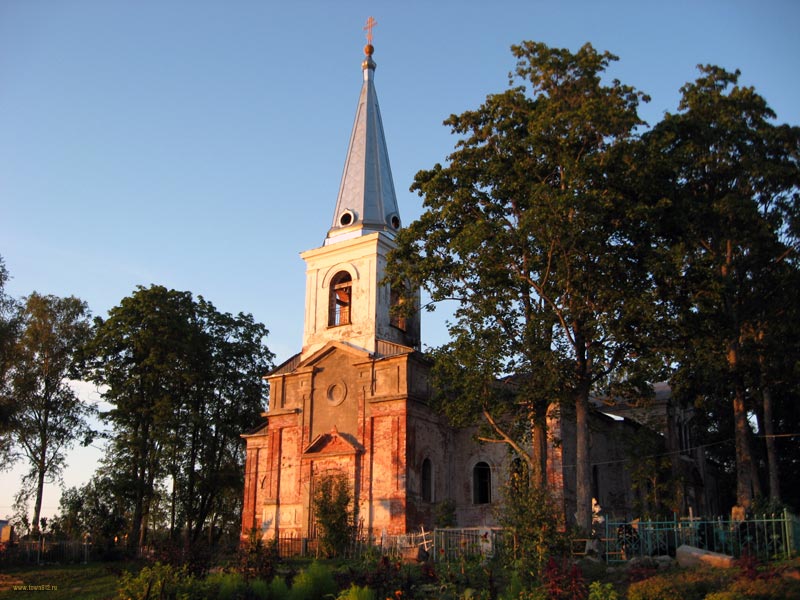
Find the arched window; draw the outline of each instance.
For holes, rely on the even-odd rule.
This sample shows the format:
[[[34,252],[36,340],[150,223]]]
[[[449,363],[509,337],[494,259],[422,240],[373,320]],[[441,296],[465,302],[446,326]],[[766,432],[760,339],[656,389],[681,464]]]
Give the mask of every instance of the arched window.
[[[422,463],[421,474],[421,486],[422,500],[425,502],[433,502],[433,481],[432,464],[430,458],[425,458]]]
[[[473,468],[473,504],[486,504],[491,503],[491,470],[489,465],[485,462],[478,462]]]
[[[401,291],[393,286],[390,292],[390,324],[402,331],[406,331],[407,324],[405,315],[397,312],[404,303],[405,299]]]
[[[343,271],[336,274],[331,281],[330,287],[329,310],[329,326],[337,326],[350,324],[351,320],[352,280],[349,272]]]

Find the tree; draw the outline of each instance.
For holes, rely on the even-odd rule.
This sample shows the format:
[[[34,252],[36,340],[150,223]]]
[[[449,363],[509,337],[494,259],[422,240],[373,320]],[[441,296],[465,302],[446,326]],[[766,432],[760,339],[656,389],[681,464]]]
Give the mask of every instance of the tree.
[[[319,532],[319,537],[322,548],[328,557],[342,556],[355,536],[356,510],[348,477],[341,473],[329,473],[322,475],[315,480],[313,496],[313,512]]]
[[[644,139],[660,173],[658,180],[670,201],[673,217],[668,221],[678,226],[671,232],[660,278],[676,317],[678,337],[674,356],[680,364],[676,389],[690,390],[702,371],[723,384],[721,396],[731,408],[735,444],[736,502],[746,508],[761,491],[748,414],[756,410],[755,399],[760,396],[766,404],[762,413],[770,420],[770,378],[780,354],[782,322],[797,303],[797,285],[787,288],[783,285],[796,279],[798,208],[800,128],[772,124],[775,114],[752,88],[738,86],[739,75],[714,66],[700,66],[700,78],[684,86],[678,114],[668,114]]]
[[[12,396],[16,406],[9,423],[13,439],[13,452],[27,460],[30,470],[23,479],[19,497],[27,499],[32,496],[34,500],[32,527],[34,534],[38,531],[45,482],[59,478],[64,467],[66,451],[79,439],[85,444],[91,443],[93,435],[88,420],[96,411],[80,400],[67,380],[78,378],[78,353],[89,337],[91,327],[86,303],[74,297],[61,298],[33,293],[25,299],[20,315],[21,330],[14,346],[9,378]]]
[[[436,367],[448,377],[461,372],[465,384],[444,398],[450,409],[463,414],[483,414],[493,431],[492,440],[510,444],[528,463],[535,478],[542,482],[545,410],[550,402],[567,401],[577,421],[577,524],[588,531],[591,523],[591,484],[588,419],[590,393],[621,394],[633,387],[644,394],[654,362],[643,359],[656,308],[647,260],[654,242],[647,224],[649,211],[634,193],[630,145],[641,122],[637,114],[638,103],[647,97],[617,81],[604,85],[602,76],[615,57],[586,45],[575,53],[531,41],[511,47],[518,62],[511,81],[521,83],[500,94],[490,95],[479,109],[452,116],[445,122],[461,138],[446,165],[417,173],[412,189],[423,197],[425,210],[419,220],[400,232],[389,275],[396,283],[406,279],[425,286],[434,301],[454,297],[459,303],[450,331],[453,341],[438,353],[445,366]],[[514,383],[514,393],[498,398],[498,379]],[[453,385],[453,379],[438,378],[437,384]],[[534,441],[532,455],[525,450]]]
[[[238,516],[238,505],[225,490],[240,490],[243,484],[243,450],[239,434],[251,426],[265,405],[265,389],[261,378],[271,365],[272,355],[263,343],[267,330],[249,315],[221,313],[201,297],[195,300],[191,293],[155,286],[140,288],[110,311],[107,320],[96,319],[94,336],[87,355],[91,380],[109,387],[103,396],[113,407],[106,416],[116,430],[106,465],[129,496],[133,508],[129,536],[135,543],[144,544],[149,518],[157,500],[167,500],[171,535],[184,531],[188,540],[196,540],[207,526],[210,532],[220,515],[228,522]],[[159,484],[169,482],[172,491],[166,499],[159,490]]]
[[[5,285],[8,280],[9,275],[1,255],[0,257],[0,465],[0,469],[7,468],[12,464],[11,455],[12,438],[11,433],[11,417],[14,411],[15,404],[11,390],[10,378],[13,349],[17,339],[19,330],[19,319],[20,313],[14,300],[5,293]]]
[[[526,468],[511,468],[505,486],[504,503],[498,513],[499,521],[513,537],[513,555],[517,570],[517,576],[529,585],[541,580],[547,562],[552,556],[564,556],[568,550],[568,539],[562,525],[563,519],[559,512],[559,508],[545,487],[537,485],[525,473]]]
[[[87,533],[94,547],[102,547],[109,551],[115,545],[115,538],[119,539],[125,534],[128,516],[126,500],[119,496],[115,488],[114,480],[101,469],[84,485],[79,488],[71,487],[63,492],[59,504],[59,515],[52,521],[52,529],[68,539],[83,540]]]

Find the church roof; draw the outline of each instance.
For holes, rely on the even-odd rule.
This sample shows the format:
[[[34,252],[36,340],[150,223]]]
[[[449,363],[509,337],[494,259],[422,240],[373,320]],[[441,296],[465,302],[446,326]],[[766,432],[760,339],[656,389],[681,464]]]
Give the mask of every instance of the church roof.
[[[400,219],[379,106],[374,84],[375,63],[372,58],[374,48],[370,43],[365,48],[365,58],[362,64],[363,82],[346,158],[332,224],[325,241],[327,245],[380,231],[392,234],[400,227]]]

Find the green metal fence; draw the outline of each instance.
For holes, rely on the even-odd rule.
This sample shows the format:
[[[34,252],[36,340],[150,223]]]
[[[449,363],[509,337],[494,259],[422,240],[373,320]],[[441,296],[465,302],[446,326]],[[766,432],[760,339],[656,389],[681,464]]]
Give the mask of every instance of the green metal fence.
[[[677,548],[684,544],[711,551],[737,557],[751,555],[763,560],[774,560],[792,557],[792,552],[797,552],[800,539],[800,519],[785,511],[781,514],[752,516],[742,521],[717,519],[710,520],[674,518],[662,521],[644,521],[640,520],[623,522],[607,520],[605,524],[605,535],[602,539],[602,547],[607,562],[623,562],[635,557],[666,555],[674,555]]]

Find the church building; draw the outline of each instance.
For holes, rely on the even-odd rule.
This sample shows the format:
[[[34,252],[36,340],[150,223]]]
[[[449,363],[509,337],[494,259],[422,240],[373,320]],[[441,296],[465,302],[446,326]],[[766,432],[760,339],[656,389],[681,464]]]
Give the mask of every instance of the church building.
[[[300,254],[306,264],[306,300],[302,350],[269,374],[270,400],[263,424],[243,436],[246,441],[246,474],[242,531],[261,530],[263,536],[315,537],[312,504],[315,481],[329,473],[345,473],[352,483],[361,530],[367,534],[401,533],[432,524],[434,503],[453,496],[452,488],[460,478],[454,475],[456,433],[428,408],[428,363],[420,352],[420,315],[400,319],[389,310],[401,296],[382,283],[388,256],[401,223],[374,81],[373,45],[367,45],[362,65],[363,82],[331,226],[321,246]],[[491,468],[478,454],[467,468],[480,474],[472,519],[477,524],[490,516]]]
[[[373,45],[367,44],[362,65],[363,81],[331,226],[321,246],[300,254],[306,265],[306,291],[302,350],[266,376],[270,389],[269,406],[260,425],[245,435],[246,455],[242,537],[255,530],[263,537],[316,538],[312,501],[316,482],[328,474],[345,474],[351,482],[361,535],[399,534],[435,526],[436,506],[446,500],[454,509],[458,527],[491,526],[497,523],[496,507],[513,457],[504,444],[482,445],[475,441],[475,429],[455,429],[429,407],[429,363],[421,352],[420,314],[398,319],[390,310],[401,296],[383,282],[389,252],[402,223],[395,192],[374,81]],[[631,511],[633,486],[622,462],[624,429],[636,424],[596,413],[592,431],[591,449],[599,464],[593,468],[595,495],[603,506],[613,503],[618,514]],[[574,430],[570,437],[569,426],[555,419],[550,422],[547,473],[553,495],[563,502],[567,522],[575,509],[574,470]]]

